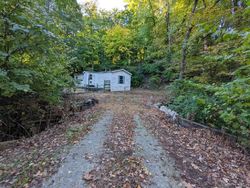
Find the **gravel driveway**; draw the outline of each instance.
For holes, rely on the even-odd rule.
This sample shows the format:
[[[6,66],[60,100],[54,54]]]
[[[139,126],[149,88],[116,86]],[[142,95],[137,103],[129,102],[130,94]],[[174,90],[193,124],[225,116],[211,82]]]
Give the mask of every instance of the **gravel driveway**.
[[[112,112],[108,111],[110,112],[105,113],[101,120],[94,125],[91,132],[82,139],[78,144],[74,145],[67,155],[65,160],[59,169],[58,172],[47,181],[43,183],[43,188],[75,188],[86,187],[85,183],[82,179],[84,173],[94,168],[94,166],[98,161],[99,156],[102,152],[103,143],[105,135],[107,131],[108,127],[112,121]]]
[[[137,148],[136,154],[144,159],[144,164],[147,168],[151,174],[152,179],[149,185],[145,185],[147,186],[145,187],[156,188],[154,187],[161,188],[183,187],[181,183],[177,181],[180,177],[179,174],[174,167],[174,161],[168,156],[159,143],[143,125],[143,123],[138,115],[134,115],[134,119],[137,125],[135,132],[135,141]]]

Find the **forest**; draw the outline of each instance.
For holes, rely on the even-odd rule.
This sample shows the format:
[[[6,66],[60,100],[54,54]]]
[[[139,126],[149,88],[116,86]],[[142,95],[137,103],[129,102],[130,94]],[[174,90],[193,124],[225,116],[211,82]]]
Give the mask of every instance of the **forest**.
[[[224,131],[239,137],[243,144],[249,144],[250,124],[250,1],[244,0],[126,0],[128,6],[123,10],[114,9],[110,11],[98,9],[95,1],[89,1],[80,6],[75,0],[9,0],[0,2],[0,112],[1,140],[9,140],[23,135],[28,136],[33,134],[33,126],[37,124],[27,124],[31,117],[47,117],[49,111],[58,111],[54,108],[62,101],[63,91],[74,86],[74,74],[87,70],[103,71],[124,68],[132,73],[132,84],[134,88],[140,87],[155,90],[164,89],[168,100],[167,106],[186,118]]]

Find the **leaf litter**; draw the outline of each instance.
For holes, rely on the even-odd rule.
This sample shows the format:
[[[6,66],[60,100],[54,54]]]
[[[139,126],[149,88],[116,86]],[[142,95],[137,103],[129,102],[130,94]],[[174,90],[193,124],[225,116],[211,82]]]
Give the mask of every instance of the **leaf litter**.
[[[0,186],[7,187],[36,187],[40,185],[42,181],[56,172],[61,163],[64,159],[63,154],[67,152],[69,145],[74,144],[78,142],[79,138],[83,137],[91,128],[91,127],[103,111],[97,106],[92,108],[76,114],[63,122],[57,125],[30,138],[26,138],[18,140],[17,145],[6,149],[0,152]],[[74,135],[69,137],[69,133],[73,129],[77,130]]]
[[[145,123],[147,122],[146,126],[159,140],[167,152],[176,160],[177,166],[182,172],[181,174],[184,180],[185,187],[250,187],[249,175],[250,169],[250,155],[234,142],[228,138],[217,134],[207,129],[191,128],[186,128],[180,127],[172,123],[165,117],[164,113],[160,112],[156,109],[151,109],[141,115]]]
[[[90,186],[93,187],[124,187],[122,188],[139,187],[145,181],[148,175],[147,169],[143,166],[142,159],[133,155],[134,151],[134,144],[133,140],[134,132],[134,125],[132,117],[126,113],[116,113],[112,123],[104,145],[104,152],[101,158],[100,166],[99,166],[94,170],[85,174],[84,179],[88,178],[90,173],[94,178],[90,179]]]
[[[176,167],[181,173],[182,183],[186,188],[197,187],[250,187],[250,159],[249,154],[245,152],[232,141],[220,135],[215,134],[209,130],[193,128],[183,128],[169,122],[165,115],[152,107],[152,104],[165,100],[162,94],[142,90],[134,91],[129,94],[121,93],[114,94],[110,93],[94,94],[89,95],[98,97],[101,104],[91,109],[89,114],[96,114],[99,109],[110,110],[114,112],[114,120],[111,125],[103,147],[103,153],[100,158],[99,164],[95,168],[88,172],[83,173],[82,179],[87,182],[90,187],[108,187],[139,188],[146,184],[150,181],[151,173],[144,165],[143,157],[138,157],[135,153],[134,132],[135,126],[133,119],[134,114],[139,114],[145,126],[158,140],[165,151],[169,155],[175,160]],[[70,143],[77,143],[79,138],[85,134],[78,135],[69,142],[68,138],[64,135],[69,125],[63,124],[48,130],[32,138],[21,140],[16,148],[10,148],[1,153],[1,168],[0,172],[1,178],[1,183],[7,183],[4,185],[28,187],[38,185],[44,178],[49,176],[55,172],[63,158],[57,157],[62,152],[66,152],[65,147]],[[87,122],[90,126],[94,118],[84,114],[80,114],[74,121],[80,123]],[[89,160],[93,160],[91,154],[82,156]]]

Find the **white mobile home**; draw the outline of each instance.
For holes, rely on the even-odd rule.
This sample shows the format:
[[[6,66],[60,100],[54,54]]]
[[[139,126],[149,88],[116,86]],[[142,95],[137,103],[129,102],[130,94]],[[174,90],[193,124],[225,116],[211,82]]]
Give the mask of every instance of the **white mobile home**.
[[[131,87],[131,76],[132,74],[124,69],[118,69],[120,70],[106,71],[100,72],[84,71],[83,73],[76,76],[77,83],[77,87],[88,88],[92,88],[103,89],[113,91],[129,91]]]

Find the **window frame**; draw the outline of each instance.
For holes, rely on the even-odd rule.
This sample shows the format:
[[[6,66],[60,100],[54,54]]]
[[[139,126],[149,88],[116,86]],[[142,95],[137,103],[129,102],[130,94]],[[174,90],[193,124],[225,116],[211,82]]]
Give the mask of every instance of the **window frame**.
[[[88,80],[93,80],[93,74],[89,74]]]
[[[119,75],[118,78],[118,84],[125,84],[125,76],[121,75]],[[122,78],[122,83],[121,81]]]

